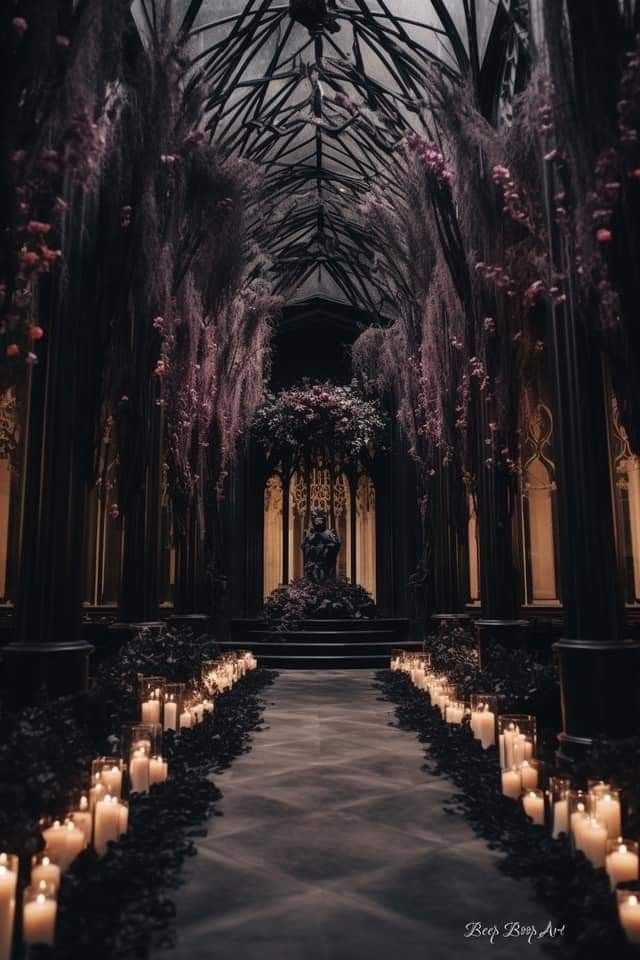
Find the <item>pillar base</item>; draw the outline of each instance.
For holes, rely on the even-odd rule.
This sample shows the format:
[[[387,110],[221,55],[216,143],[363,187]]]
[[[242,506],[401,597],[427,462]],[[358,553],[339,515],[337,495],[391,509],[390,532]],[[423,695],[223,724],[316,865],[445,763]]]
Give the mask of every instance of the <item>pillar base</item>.
[[[89,658],[94,649],[92,645],[81,641],[64,643],[10,643],[2,650],[5,658],[9,699],[16,705],[29,705],[46,698],[53,698],[80,692],[88,688],[89,680]]]
[[[475,621],[478,643],[480,669],[485,669],[495,656],[495,647],[499,646],[510,650],[515,649],[522,650],[526,649],[526,636],[530,621],[519,619],[487,619],[481,618]]]
[[[559,735],[558,760],[571,763],[584,757],[597,737],[620,742],[640,734],[640,640],[627,640],[603,642],[574,639],[562,639],[553,646],[559,662],[563,720],[563,730]]]

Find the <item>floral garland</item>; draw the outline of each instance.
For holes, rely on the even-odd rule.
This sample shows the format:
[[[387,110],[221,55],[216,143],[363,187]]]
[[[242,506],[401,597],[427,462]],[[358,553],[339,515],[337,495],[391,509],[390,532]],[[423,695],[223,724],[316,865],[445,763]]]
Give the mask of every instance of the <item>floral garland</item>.
[[[313,384],[304,381],[302,385],[281,392],[277,395],[269,394],[254,418],[254,432],[259,442],[275,461],[285,459],[289,461],[307,454],[319,453],[341,461],[356,461],[370,451],[372,446],[382,447],[387,425],[386,418],[377,401],[364,398],[354,385],[335,385],[328,382]]]

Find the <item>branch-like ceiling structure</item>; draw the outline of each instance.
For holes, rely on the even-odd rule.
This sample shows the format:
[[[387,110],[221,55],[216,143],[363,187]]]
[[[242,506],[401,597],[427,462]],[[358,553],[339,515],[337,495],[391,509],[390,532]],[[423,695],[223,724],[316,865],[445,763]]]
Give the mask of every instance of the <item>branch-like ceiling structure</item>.
[[[290,299],[319,294],[343,299],[378,315],[393,296],[385,276],[377,276],[375,241],[367,226],[362,203],[373,184],[383,184],[387,191],[395,190],[394,152],[409,128],[425,129],[427,75],[434,67],[453,79],[472,72],[479,58],[476,4],[484,6],[485,33],[496,10],[490,0],[308,0],[190,0],[184,9],[181,29],[191,58],[187,85],[199,88],[203,101],[203,129],[224,154],[247,158],[264,168],[267,203],[278,229],[266,231],[276,284]]]

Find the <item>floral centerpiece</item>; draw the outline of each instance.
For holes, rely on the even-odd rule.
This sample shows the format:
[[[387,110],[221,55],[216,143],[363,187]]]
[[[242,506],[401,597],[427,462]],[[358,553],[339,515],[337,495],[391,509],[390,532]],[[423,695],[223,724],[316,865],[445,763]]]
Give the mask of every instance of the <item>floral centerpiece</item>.
[[[373,450],[383,448],[387,419],[377,400],[364,398],[354,385],[336,385],[328,382],[312,384],[305,380],[301,385],[282,391],[276,395],[269,393],[254,419],[254,431],[258,440],[266,450],[271,461],[304,462],[306,458],[319,454],[332,462],[341,464],[372,456]]]

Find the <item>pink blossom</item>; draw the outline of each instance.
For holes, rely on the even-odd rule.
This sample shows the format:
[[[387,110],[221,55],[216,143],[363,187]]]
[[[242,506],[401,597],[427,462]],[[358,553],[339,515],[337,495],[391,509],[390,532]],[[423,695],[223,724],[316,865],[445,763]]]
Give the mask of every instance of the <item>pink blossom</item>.
[[[612,232],[607,228],[599,228],[596,233],[596,237],[599,243],[609,243],[612,238]]]
[[[26,19],[22,17],[15,17],[12,21],[12,25],[16,33],[21,36],[27,31],[29,27],[28,23]]]
[[[71,42],[69,37],[63,34],[59,34],[55,36],[55,41],[58,46],[62,48],[68,48]]]

